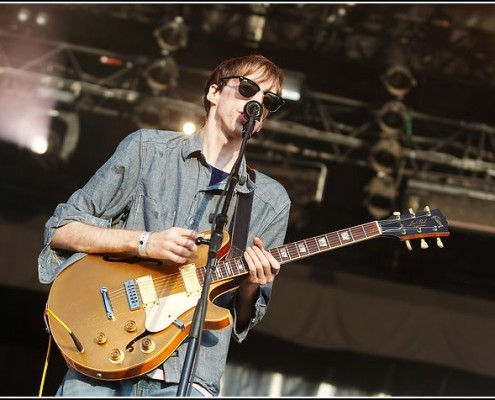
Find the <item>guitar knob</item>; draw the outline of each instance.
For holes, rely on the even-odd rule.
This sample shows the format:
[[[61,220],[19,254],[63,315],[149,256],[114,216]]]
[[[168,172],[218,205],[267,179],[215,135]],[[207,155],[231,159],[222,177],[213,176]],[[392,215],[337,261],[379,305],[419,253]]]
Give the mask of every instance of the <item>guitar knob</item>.
[[[135,321],[131,320],[128,320],[124,326],[125,331],[129,332],[130,333],[135,332],[137,329],[137,325]]]
[[[409,240],[406,240],[405,242],[406,246],[409,251],[412,251],[412,247]]]
[[[97,344],[102,345],[106,343],[107,342],[107,338],[105,334],[102,332],[98,332],[95,337],[95,340]]]
[[[444,246],[442,241],[440,237],[437,237],[436,242],[437,242],[437,246],[440,248],[443,248]]]
[[[421,249],[427,249],[429,247],[426,241],[424,240],[426,239],[421,239]]]
[[[141,347],[140,345],[141,351],[143,351],[145,353],[150,353],[155,349],[155,345],[154,341],[148,338],[144,338],[141,342]]]
[[[115,364],[120,363],[124,358],[124,354],[122,350],[117,349],[113,349],[110,353],[109,358],[110,361]]]

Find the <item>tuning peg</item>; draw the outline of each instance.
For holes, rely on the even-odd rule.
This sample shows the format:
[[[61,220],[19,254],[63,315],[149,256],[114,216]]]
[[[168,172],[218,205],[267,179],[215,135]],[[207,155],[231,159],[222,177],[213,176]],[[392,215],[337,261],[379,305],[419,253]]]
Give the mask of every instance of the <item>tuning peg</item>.
[[[409,240],[406,240],[405,243],[408,250],[411,251],[412,249],[412,247]]]
[[[443,248],[444,246],[442,241],[440,237],[437,237],[436,239],[437,245],[439,248]]]
[[[430,207],[429,206],[425,206],[424,209],[425,212],[429,214],[430,212]]]
[[[421,240],[421,249],[427,249],[429,247],[427,243],[423,237]]]
[[[409,208],[409,212],[414,218],[415,214],[413,208]]]

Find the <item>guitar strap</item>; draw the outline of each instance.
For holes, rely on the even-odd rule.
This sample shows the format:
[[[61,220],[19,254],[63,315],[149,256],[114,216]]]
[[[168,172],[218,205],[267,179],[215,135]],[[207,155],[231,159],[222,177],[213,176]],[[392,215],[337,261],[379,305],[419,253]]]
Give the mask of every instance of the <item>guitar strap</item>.
[[[238,197],[234,216],[234,220],[231,237],[231,247],[227,256],[226,259],[237,257],[242,255],[247,245],[247,238],[248,234],[254,191],[247,193],[238,193]],[[248,164],[247,170],[254,183],[256,179],[255,171]]]

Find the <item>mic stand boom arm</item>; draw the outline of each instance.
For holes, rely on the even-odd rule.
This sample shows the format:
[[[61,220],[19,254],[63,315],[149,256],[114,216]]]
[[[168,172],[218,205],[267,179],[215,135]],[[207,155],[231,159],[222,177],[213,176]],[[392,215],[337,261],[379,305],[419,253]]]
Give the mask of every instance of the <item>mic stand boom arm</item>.
[[[255,123],[256,116],[250,116],[248,121],[243,128],[242,137],[243,139],[238,156],[229,176],[224,192],[225,196],[222,211],[215,218],[215,223],[209,242],[209,249],[204,282],[201,294],[194,313],[189,334],[189,342],[178,388],[177,395],[181,397],[190,395],[194,375],[199,354],[201,339],[206,312],[212,272],[216,268],[217,260],[217,255],[222,243],[224,228],[227,222],[227,212],[236,186],[239,181],[239,168],[244,154],[247,141],[250,137]]]

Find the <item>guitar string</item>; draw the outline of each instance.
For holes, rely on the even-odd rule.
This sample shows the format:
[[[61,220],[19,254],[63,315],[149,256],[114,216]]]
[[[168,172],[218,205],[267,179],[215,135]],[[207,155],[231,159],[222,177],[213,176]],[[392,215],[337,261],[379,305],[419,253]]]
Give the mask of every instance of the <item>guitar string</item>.
[[[323,251],[342,246],[342,239],[343,235],[350,234],[350,238],[346,238],[344,242],[351,243],[368,238],[367,231],[371,227],[375,228],[374,222],[369,223],[317,236],[268,250],[272,255],[282,261],[287,258],[291,260],[305,254],[309,255],[319,251],[324,247]],[[181,274],[175,273],[164,277],[153,278],[151,282],[140,284],[144,291],[153,287],[157,293],[157,298],[161,293],[173,291],[174,287],[179,291],[184,289],[184,284],[181,279],[177,279]],[[227,267],[232,272],[232,266],[236,266],[239,273],[240,268],[236,261],[241,260],[241,264],[245,270],[244,260],[241,256],[236,259],[232,259],[221,262],[217,271],[215,271],[218,280],[218,275],[228,277],[232,275],[227,271]],[[127,300],[127,293],[126,288],[122,287],[109,293],[110,300],[116,304],[123,300]],[[205,267],[200,267],[190,273],[199,275],[200,280],[204,282]],[[325,239],[324,244],[321,240]]]
[[[196,273],[200,280],[204,281],[205,267],[200,267],[193,271],[185,272],[184,275],[178,272],[166,276],[153,278],[151,282],[139,284],[141,291],[145,291],[154,288],[157,293],[157,296],[160,297],[160,294],[165,292],[167,294],[184,291],[184,285],[183,280],[179,278],[183,276],[186,278],[191,277]],[[119,301],[123,300],[127,300],[127,290],[123,286],[113,291],[109,292],[109,297],[113,303],[118,304]],[[222,268],[223,264],[218,266]]]

